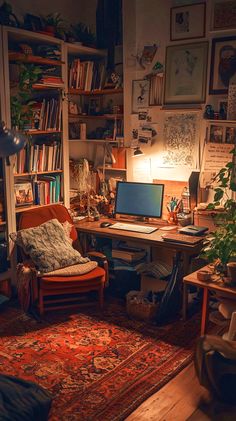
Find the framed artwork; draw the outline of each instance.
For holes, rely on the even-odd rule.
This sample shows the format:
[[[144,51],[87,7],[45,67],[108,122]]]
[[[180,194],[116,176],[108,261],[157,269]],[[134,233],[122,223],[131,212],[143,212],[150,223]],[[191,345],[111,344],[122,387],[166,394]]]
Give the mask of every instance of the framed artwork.
[[[24,18],[24,28],[33,31],[42,31],[43,29],[42,21],[40,17],[27,13]]]
[[[139,112],[139,108],[143,108],[148,107],[149,103],[149,99],[150,81],[146,79],[142,79],[144,80],[133,80],[132,83],[132,113],[137,113]]]
[[[33,197],[32,184],[29,182],[24,182],[26,183],[16,184],[14,186],[15,204],[16,206],[29,205],[33,204]]]
[[[195,43],[180,45],[168,46],[166,50],[166,74],[165,78],[164,101],[165,104],[188,104],[205,103],[206,87],[207,61],[208,53],[208,42],[198,42],[200,43]]]
[[[215,31],[228,29],[232,29],[236,28],[236,0],[216,0],[212,2],[212,13],[211,26],[211,30]]]
[[[89,97],[88,110],[88,114],[91,115],[99,115],[101,112],[101,98],[99,97],[91,97],[90,99]]]
[[[232,37],[214,38],[212,41],[211,63],[210,74],[210,79],[209,94],[227,94],[230,80],[236,73],[236,65],[235,67],[236,59],[236,36],[230,36]]]
[[[214,124],[210,124],[208,130],[208,134],[207,138],[208,142],[212,143],[229,144],[233,144],[235,143],[236,135],[236,125],[228,125],[230,124],[226,122],[228,121],[220,122],[220,120],[218,124],[218,122]]]
[[[197,3],[195,4],[187,5],[175,7],[171,8],[170,23],[170,41],[198,38],[205,37],[205,21],[206,7],[205,3]]]

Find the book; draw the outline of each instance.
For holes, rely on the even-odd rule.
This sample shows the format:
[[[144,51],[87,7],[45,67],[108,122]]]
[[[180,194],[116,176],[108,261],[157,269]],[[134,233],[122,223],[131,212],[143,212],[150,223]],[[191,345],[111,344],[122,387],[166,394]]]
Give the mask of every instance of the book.
[[[146,256],[146,251],[144,250],[139,251],[135,251],[132,249],[113,249],[112,252],[112,258],[116,258],[129,262],[134,262],[140,260]]]
[[[32,184],[29,182],[24,182],[20,183],[16,183],[14,186],[15,205],[18,206],[30,205],[33,204],[33,197]]]

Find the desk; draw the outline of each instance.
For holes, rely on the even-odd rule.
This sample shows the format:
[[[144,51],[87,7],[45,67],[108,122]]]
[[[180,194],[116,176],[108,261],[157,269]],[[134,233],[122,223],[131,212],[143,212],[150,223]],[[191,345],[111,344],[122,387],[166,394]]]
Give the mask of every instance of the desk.
[[[101,221],[87,222],[89,221],[81,221],[77,223],[76,222],[75,226],[79,233],[83,233],[89,235],[94,235],[98,237],[103,237],[107,238],[120,240],[125,241],[131,240],[141,244],[139,245],[147,245],[153,248],[159,248],[167,250],[171,250],[176,253],[180,253],[183,260],[183,275],[186,275],[188,273],[190,258],[195,255],[198,255],[202,248],[202,242],[194,245],[185,244],[166,241],[162,240],[162,235],[167,231],[158,230],[150,234],[140,233],[122,230],[117,230],[110,228],[100,228]],[[87,242],[85,241],[83,245],[83,250],[86,251],[88,250]],[[118,221],[109,219],[108,222],[113,223]],[[152,226],[158,227],[157,225],[149,224],[149,226],[154,225]],[[102,219],[102,223],[106,221],[106,219]]]
[[[206,282],[198,280],[197,275],[197,271],[188,275],[183,278],[184,285],[183,296],[183,315],[185,320],[186,318],[188,299],[188,286],[192,285],[199,288],[203,288],[202,316],[201,319],[201,335],[205,334],[207,327],[209,311],[209,291],[213,291],[221,293],[228,297],[232,299],[232,298],[236,299],[236,287],[230,287],[226,286],[221,279],[216,274],[210,282]],[[206,269],[210,270],[207,266],[201,269],[202,270]]]

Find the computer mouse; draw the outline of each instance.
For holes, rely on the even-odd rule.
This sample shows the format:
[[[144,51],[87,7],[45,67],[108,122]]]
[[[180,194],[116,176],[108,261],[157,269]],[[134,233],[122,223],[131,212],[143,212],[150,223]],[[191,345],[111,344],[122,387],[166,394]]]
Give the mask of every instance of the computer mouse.
[[[100,225],[101,228],[105,228],[111,226],[112,224],[108,222],[102,222]]]

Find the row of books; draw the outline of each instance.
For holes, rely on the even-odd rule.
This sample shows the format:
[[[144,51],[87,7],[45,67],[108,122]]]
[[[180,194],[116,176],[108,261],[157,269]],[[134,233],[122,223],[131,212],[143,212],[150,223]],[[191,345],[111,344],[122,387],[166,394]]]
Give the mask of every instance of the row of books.
[[[19,182],[14,185],[15,203],[16,206],[34,205],[45,205],[60,202],[61,190],[61,180],[59,175],[53,176],[45,176],[40,177],[37,181],[29,182]]]
[[[82,61],[77,58],[70,64],[69,69],[69,88],[80,89],[80,90],[91,91],[97,89],[102,89],[104,85],[105,81],[106,72],[105,71],[105,67],[104,63],[96,61]]]
[[[25,129],[32,130],[51,131],[49,130],[60,131],[61,129],[61,116],[62,104],[61,99],[50,98],[52,99],[44,99],[41,101],[35,102],[32,106],[32,113],[33,111],[32,122],[30,127],[25,127]]]
[[[15,174],[49,171],[60,170],[62,167],[62,150],[61,143],[55,141],[50,144],[33,144],[27,143],[25,147],[21,151],[16,154],[14,163],[13,170]]]

